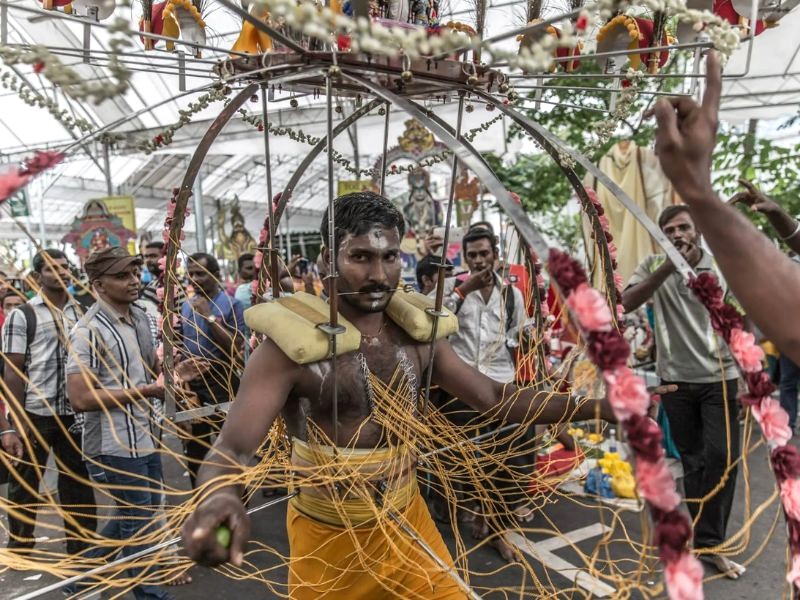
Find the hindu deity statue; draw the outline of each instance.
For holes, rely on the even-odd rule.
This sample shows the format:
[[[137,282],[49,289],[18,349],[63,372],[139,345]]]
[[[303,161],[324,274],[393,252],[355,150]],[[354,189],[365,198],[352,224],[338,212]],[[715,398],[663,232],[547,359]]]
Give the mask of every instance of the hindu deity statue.
[[[432,226],[440,225],[442,220],[440,206],[438,202],[434,200],[429,191],[430,183],[430,175],[424,168],[416,167],[408,173],[408,181],[410,190],[408,200],[403,208],[403,212],[407,222],[408,232],[418,235],[422,235]]]
[[[477,177],[470,178],[468,169],[461,169],[459,176],[456,181],[455,186],[455,199],[457,211],[457,222],[460,227],[469,226],[473,214],[478,207],[478,203],[481,190],[481,186]]]
[[[257,245],[256,241],[246,228],[245,221],[240,209],[238,196],[234,196],[234,199],[227,208],[219,205],[216,215],[217,234],[219,242],[217,246],[217,254],[228,260],[235,260],[242,254],[255,252]],[[227,212],[230,212],[231,231],[229,235],[225,229]]]

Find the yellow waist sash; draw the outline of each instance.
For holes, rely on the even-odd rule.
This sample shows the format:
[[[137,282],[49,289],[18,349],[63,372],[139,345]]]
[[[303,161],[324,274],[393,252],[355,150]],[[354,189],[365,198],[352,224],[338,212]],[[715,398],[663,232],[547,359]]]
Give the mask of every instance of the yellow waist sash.
[[[289,501],[299,511],[309,517],[326,524],[339,527],[355,527],[362,526],[376,519],[381,512],[387,510],[402,511],[417,494],[416,457],[406,446],[369,449],[335,448],[328,446],[311,445],[295,438],[292,444],[292,464],[295,475],[290,488],[300,493]]]

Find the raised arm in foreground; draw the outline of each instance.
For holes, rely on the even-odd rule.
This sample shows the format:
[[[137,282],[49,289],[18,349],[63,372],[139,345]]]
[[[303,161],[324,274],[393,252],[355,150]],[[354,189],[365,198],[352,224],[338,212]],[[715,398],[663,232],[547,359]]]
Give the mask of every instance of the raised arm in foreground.
[[[721,85],[721,73],[716,53],[710,52],[707,64],[707,86],[701,106],[685,97],[659,101],[654,109],[657,120],[656,148],[663,170],[685,203],[691,207],[693,219],[705,238],[732,291],[749,316],[777,347],[795,361],[800,361],[800,320],[796,315],[797,303],[800,296],[800,269],[780,251],[737,210],[719,200],[711,185],[711,160],[716,141]]]

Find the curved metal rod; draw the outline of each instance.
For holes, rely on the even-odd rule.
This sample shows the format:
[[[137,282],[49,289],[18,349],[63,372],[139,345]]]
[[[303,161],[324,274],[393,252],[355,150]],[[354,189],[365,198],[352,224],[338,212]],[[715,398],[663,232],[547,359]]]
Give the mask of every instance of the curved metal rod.
[[[678,272],[685,278],[692,277],[695,273],[682,256],[657,226],[637,204],[614,182],[584,155],[568,146],[536,122],[499,101],[489,94],[474,89],[472,93],[492,104],[511,118],[528,133],[537,139],[543,139],[561,152],[570,156],[596,178],[598,182],[608,189],[615,197],[637,220],[648,232],[674,265]]]
[[[166,390],[165,411],[167,418],[172,418],[175,414],[174,375],[174,362],[173,351],[176,332],[171,317],[175,311],[174,283],[170,275],[175,272],[177,256],[180,249],[180,234],[183,228],[188,200],[192,193],[193,185],[202,164],[214,141],[236,112],[258,89],[258,83],[252,83],[241,91],[223,109],[213,122],[201,140],[191,159],[182,183],[177,194],[173,220],[170,227],[166,253],[165,276],[165,284],[164,313],[167,318],[163,320],[164,366],[163,370]]]
[[[312,148],[294,172],[282,191],[280,199],[275,210],[275,217],[276,227],[279,222],[288,202],[291,198],[293,192],[303,175],[319,154],[325,150],[327,146],[327,136],[325,136]],[[333,130],[333,136],[334,138],[347,129],[356,121],[381,104],[382,100],[373,100],[356,110],[338,124]]]
[[[302,55],[306,53],[307,49],[294,40],[292,40],[268,25],[263,21],[254,16],[240,6],[228,0],[216,0],[230,11],[238,15],[258,29],[292,50]]]

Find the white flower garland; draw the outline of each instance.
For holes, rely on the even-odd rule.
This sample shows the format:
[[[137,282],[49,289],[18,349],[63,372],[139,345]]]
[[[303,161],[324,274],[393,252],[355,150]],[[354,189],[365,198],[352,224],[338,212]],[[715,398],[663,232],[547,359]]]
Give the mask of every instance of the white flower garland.
[[[727,56],[739,43],[739,31],[726,21],[709,11],[700,11],[686,8],[685,0],[638,0],[630,5],[613,0],[600,0],[580,15],[581,31],[568,19],[556,24],[560,30],[560,37],[543,36],[541,40],[511,52],[486,44],[480,38],[444,27],[440,36],[429,36],[427,30],[386,27],[363,17],[354,19],[309,2],[298,2],[294,0],[254,0],[254,3],[269,11],[275,22],[285,25],[307,36],[328,43],[337,35],[349,35],[351,51],[387,56],[405,55],[412,59],[432,55],[446,55],[465,50],[481,49],[488,65],[503,63],[526,72],[541,72],[549,70],[553,62],[553,52],[558,47],[576,47],[580,41],[586,40],[598,18],[606,18],[616,11],[634,4],[643,6],[654,11],[662,11],[683,21],[691,21],[696,29],[704,29],[710,40],[723,55]]]
[[[598,150],[604,146],[615,132],[620,122],[630,116],[634,105],[639,96],[639,87],[645,72],[629,68],[626,74],[626,80],[630,82],[630,86],[622,89],[619,93],[614,110],[610,112],[610,116],[593,124],[590,128],[597,136],[588,143],[587,149],[590,153]]]
[[[149,140],[143,140],[137,143],[136,148],[147,155],[172,143],[175,132],[184,126],[192,122],[192,116],[202,111],[215,102],[225,100],[227,96],[230,92],[230,88],[221,85],[198,97],[196,101],[189,104],[186,109],[179,110],[179,119],[154,136]]]
[[[309,135],[299,129],[295,130],[288,127],[277,127],[268,122],[268,130],[271,135],[286,136],[295,141],[313,146],[317,145],[322,138]],[[440,153],[427,158],[417,163],[387,169],[387,174],[398,175],[411,170],[417,166],[428,167],[444,161],[452,154],[448,149]],[[357,170],[351,166],[352,162],[334,149],[333,154],[333,162],[343,167],[346,171],[359,177],[365,176],[370,177],[377,177],[378,171],[373,168]],[[499,114],[492,119],[470,130],[462,137],[471,143],[479,133],[487,130],[494,124],[502,119],[503,114]],[[242,120],[257,128],[259,131],[263,131],[263,119],[257,114],[248,114],[243,108],[236,111],[242,115]]]

